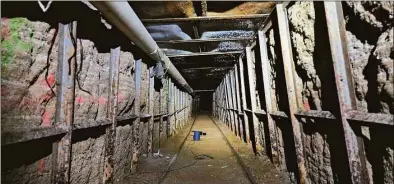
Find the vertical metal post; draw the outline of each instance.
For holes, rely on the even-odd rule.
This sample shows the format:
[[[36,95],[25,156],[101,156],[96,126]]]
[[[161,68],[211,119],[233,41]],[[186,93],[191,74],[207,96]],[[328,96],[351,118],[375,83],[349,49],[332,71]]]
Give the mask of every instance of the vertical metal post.
[[[213,102],[212,107],[212,115],[215,119],[216,117],[216,112],[215,114],[216,106],[215,108],[216,101],[216,97],[215,92],[217,91],[214,91],[212,95]]]
[[[266,105],[267,118],[269,135],[270,139],[272,160],[276,167],[279,162],[279,158],[278,151],[277,142],[275,134],[275,126],[274,121],[270,113],[272,113],[273,109],[272,108],[272,99],[270,90],[271,88],[269,72],[270,72],[269,65],[267,49],[266,44],[266,38],[263,31],[258,31],[258,35],[260,48],[261,61],[263,81]]]
[[[294,72],[293,59],[291,46],[290,39],[290,35],[288,27],[288,22],[287,15],[283,6],[283,4],[277,4],[276,8],[277,12],[278,23],[280,38],[284,70],[288,97],[289,104],[290,118],[292,124],[297,160],[300,177],[300,183],[304,183],[307,182],[307,171],[305,165],[303,147],[301,126],[294,114],[297,112],[298,108],[297,103]]]
[[[115,144],[116,135],[117,119],[116,121],[117,115],[118,102],[119,80],[119,76],[120,54],[120,47],[114,48],[116,49],[111,49],[110,53],[109,72],[109,82],[110,90],[108,96],[108,105],[107,118],[112,122],[111,126],[107,128],[106,133],[105,147],[104,166],[104,170],[103,183],[113,183],[114,161],[113,154],[114,156]]]
[[[152,115],[151,116],[149,119],[148,124],[148,153],[152,153],[153,137],[154,133],[153,133],[154,115],[154,86],[153,67],[150,67],[149,70],[149,76],[148,74],[149,79],[149,83],[148,102],[148,114]]]
[[[351,76],[350,64],[348,56],[346,41],[346,35],[345,22],[344,20],[342,6],[340,2],[324,2],[326,18],[329,36],[331,53],[333,61],[336,86],[338,93],[338,98],[340,106],[339,108],[339,112],[344,133],[345,142],[352,182],[355,183],[366,183],[369,181],[368,176],[363,176],[363,172],[367,175],[365,170],[362,166],[362,161],[367,158],[361,158],[360,153],[361,151],[358,144],[357,136],[350,125],[348,121],[345,117],[347,111],[355,108],[355,97],[353,89],[354,89]]]
[[[183,101],[182,99],[183,103],[183,106],[184,110],[183,111],[184,121],[183,125],[185,125],[187,122],[187,118],[186,114],[187,116],[186,101],[186,94],[187,93],[183,92]]]
[[[234,131],[233,122],[234,122],[232,114],[232,111],[230,110],[232,107],[231,95],[230,86],[228,78],[229,78],[229,74],[226,74],[225,79],[224,77],[226,90],[226,100],[228,120],[228,124],[231,130]]]
[[[168,85],[167,102],[167,115],[168,113],[167,122],[167,138],[172,135],[171,126],[172,128],[172,116],[173,110],[172,103],[173,93],[172,95],[173,88],[171,80],[171,78],[168,78]]]
[[[232,73],[228,72],[226,80],[228,89],[229,99],[228,98],[229,102],[229,112],[231,121],[230,123],[234,133],[235,131],[236,133],[235,122],[234,111],[230,109],[233,109],[233,107],[232,94],[230,78],[231,74]]]
[[[229,78],[230,82],[231,96],[232,104],[233,111],[232,111],[234,118],[235,135],[238,136],[239,134],[238,118],[238,114],[237,111],[235,111],[237,108],[237,104],[235,92],[235,85],[234,78],[235,78],[234,74],[234,70],[231,70],[230,73]]]
[[[259,122],[257,117],[255,113],[257,108],[256,99],[255,87],[254,82],[254,78],[252,66],[252,60],[254,60],[254,54],[253,54],[250,46],[247,46],[246,49],[247,70],[247,76],[249,84],[248,88],[249,88],[250,99],[251,109],[249,109],[253,112],[251,113],[252,119],[253,124],[254,138],[256,149],[258,148],[260,144],[262,144],[259,126]],[[261,152],[259,151],[261,150],[257,150],[257,153]]]
[[[177,113],[178,109],[178,89],[175,85],[174,90],[174,109],[175,115],[174,113],[175,117],[175,132],[178,128],[178,120],[179,122],[178,111]]]
[[[224,100],[225,94],[223,86],[224,84],[224,78],[222,82],[221,80],[220,87],[220,93],[219,97],[220,105],[221,109],[220,107],[221,121],[224,122],[225,122],[224,117],[225,110],[224,107],[225,109],[224,104]]]
[[[163,129],[163,113],[164,115],[163,108],[163,88],[161,88],[159,94],[160,92],[159,96],[160,94],[159,102],[160,106],[159,104],[159,112],[160,116],[159,125],[157,125],[158,133],[157,131],[158,135],[157,135],[158,137],[158,148],[153,151],[157,152],[160,148],[161,142],[162,136],[161,136]]]
[[[238,69],[238,65],[236,64],[235,64],[234,75],[235,73],[235,85],[236,95],[237,107],[238,119],[239,135],[240,139],[245,141],[244,138],[243,131],[244,127],[242,125],[242,117],[238,114],[241,114],[242,113],[241,108],[240,91],[239,86]]]
[[[63,24],[59,23],[59,52],[57,72],[57,80],[56,87],[57,93],[55,119],[55,124],[60,124],[66,127],[67,133],[60,141],[53,144],[53,166],[51,175],[52,183],[70,183],[70,174],[72,134],[72,126],[74,119],[74,109],[75,89],[76,55],[77,48],[76,35],[76,30],[77,22],[75,21],[68,24]]]
[[[240,73],[241,89],[242,109],[243,116],[245,125],[246,141],[248,144],[250,141],[250,133],[248,117],[247,116],[244,109],[246,109],[247,104],[246,103],[246,96],[244,80],[244,71],[242,58],[240,56],[239,61],[240,70],[239,68]]]
[[[137,117],[133,126],[133,152],[131,165],[131,169],[132,173],[136,172],[137,170],[137,165],[138,159],[140,152],[140,106],[141,100],[140,102],[141,90],[141,59],[140,59],[135,62],[135,86],[136,84],[135,93],[135,101],[134,108],[135,112],[134,113]]]

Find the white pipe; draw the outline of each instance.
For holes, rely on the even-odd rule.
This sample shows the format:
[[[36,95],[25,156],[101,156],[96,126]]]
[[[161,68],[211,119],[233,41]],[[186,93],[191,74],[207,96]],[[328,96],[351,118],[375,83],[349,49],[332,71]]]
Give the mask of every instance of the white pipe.
[[[189,93],[193,94],[193,89],[191,88],[183,77],[164,53],[158,46],[144,26],[127,1],[91,1],[92,4],[114,25],[122,32],[133,42],[152,58],[154,60],[157,62],[161,62],[164,68],[175,81]]]

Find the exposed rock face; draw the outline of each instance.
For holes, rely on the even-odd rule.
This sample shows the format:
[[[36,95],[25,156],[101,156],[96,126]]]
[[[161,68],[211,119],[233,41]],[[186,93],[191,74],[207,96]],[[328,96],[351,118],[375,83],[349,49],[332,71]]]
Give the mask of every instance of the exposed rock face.
[[[197,16],[197,12],[194,6],[192,1],[179,1],[147,2],[130,2],[136,13],[140,18],[164,18],[187,17],[193,17]],[[214,9],[222,9],[222,7],[215,7],[208,2],[208,7],[213,10],[207,12],[207,16],[222,16],[237,15],[258,14],[262,14],[269,13],[273,9],[277,2],[247,2],[232,6],[231,8],[218,12]]]
[[[343,4],[346,23],[347,37],[349,56],[351,63],[357,101],[357,107],[360,111],[371,112],[394,113],[393,70],[394,54],[393,45],[393,34],[394,6],[394,2],[347,2]]]
[[[45,126],[50,126],[54,124],[56,82],[58,55],[58,39],[57,30],[51,27],[47,23],[30,21],[24,18],[15,18],[13,19],[2,19],[2,46],[7,46],[2,48],[2,79],[1,83],[2,91],[2,131],[13,131]],[[98,120],[107,118],[109,87],[109,66],[110,56],[109,51],[101,54],[93,41],[82,39],[77,39],[77,60],[75,100],[75,123],[84,123],[88,120]],[[5,158],[12,158],[3,164],[2,177],[4,183],[50,183],[50,173],[52,165],[52,139],[43,139],[30,142],[2,147]],[[105,128],[93,128],[95,129],[73,131],[72,144],[71,173],[71,183],[101,183],[103,176],[105,141],[106,137]],[[134,114],[135,81],[135,61],[132,53],[122,51],[120,55],[118,106],[118,116],[120,117]],[[131,154],[133,141],[132,128],[133,122],[118,126],[116,130],[114,164],[116,165],[114,172],[115,182],[120,182],[130,174]],[[142,72],[141,81],[141,114],[148,113],[148,102],[149,72],[146,64],[142,63],[141,68]],[[148,139],[147,128],[141,129],[146,132],[138,132],[145,144]],[[20,160],[16,161],[12,159],[19,159],[12,154],[31,152],[35,154],[21,156]],[[163,91],[163,110],[167,110],[166,105],[166,98],[167,92]],[[163,134],[166,138],[166,127],[162,127],[162,132],[159,128],[155,135]],[[158,113],[159,103],[155,103],[155,113]],[[142,154],[146,152],[146,146],[142,146]],[[154,97],[158,98],[159,93],[156,92]],[[162,90],[166,90],[166,84]]]
[[[56,30],[51,28],[48,24],[41,22],[30,22],[24,18],[17,18],[13,19],[2,19],[1,23],[2,25],[2,81],[1,83],[2,93],[2,129],[31,128],[41,126],[47,126],[53,123],[53,118],[55,102],[54,94],[55,88],[55,75],[57,64],[57,43]]]
[[[378,113],[394,114],[394,81],[393,77],[394,49],[393,27],[394,17],[394,2],[342,2],[346,24],[346,32],[349,57],[351,62],[353,81],[355,85],[356,102],[358,111]],[[377,183],[393,183],[394,148],[392,127],[372,126],[364,133],[364,141],[367,160],[367,169],[370,182]]]
[[[276,2],[246,2],[234,7],[224,12],[219,13],[217,12],[207,12],[208,16],[217,16],[234,15],[238,15],[257,14],[265,14],[269,13],[273,9],[276,4]],[[208,4],[209,6],[209,1]]]
[[[196,16],[192,1],[165,1],[159,2],[160,1],[153,2],[147,1],[141,2],[137,2],[135,1],[130,3],[135,10],[137,15],[141,18],[161,18],[165,17],[169,18],[174,17],[192,17]]]
[[[313,104],[314,109],[318,108],[320,111],[321,109],[320,90],[321,84],[319,76],[317,76],[314,64],[314,59],[313,55],[315,50],[315,30],[314,32],[315,24],[315,14],[314,7],[312,2],[298,2],[289,8],[289,23],[291,26],[291,34],[293,46],[295,50],[294,57],[295,55],[295,63],[298,70],[297,75],[298,73],[297,82],[301,85],[297,85],[297,91],[301,91],[303,103],[302,103],[301,107],[304,106],[303,104],[309,104],[309,99]],[[310,105],[305,105],[307,110]],[[303,73],[304,75],[300,77]]]
[[[294,62],[296,73],[296,90],[299,101],[298,106],[305,110],[328,110],[336,107],[331,103],[337,98],[332,94],[335,94],[335,85],[333,75],[331,56],[330,54],[327,29],[324,12],[324,8],[322,3],[302,2],[297,2],[288,9],[290,33],[292,43]]]

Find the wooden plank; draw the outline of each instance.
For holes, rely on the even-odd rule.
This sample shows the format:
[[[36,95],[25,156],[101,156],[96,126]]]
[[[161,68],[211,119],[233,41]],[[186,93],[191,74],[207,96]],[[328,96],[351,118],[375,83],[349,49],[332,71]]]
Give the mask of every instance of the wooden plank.
[[[294,137],[294,141],[295,145],[298,169],[299,171],[300,183],[304,183],[307,182],[307,172],[305,164],[302,137],[302,133],[301,126],[294,114],[296,113],[298,109],[297,105],[297,101],[295,85],[294,71],[292,51],[290,40],[290,35],[288,25],[288,21],[286,12],[282,4],[277,4],[276,7],[278,22],[279,31],[283,62],[286,84],[290,115],[290,120],[291,120]]]
[[[74,120],[74,105],[75,93],[76,57],[77,45],[75,40],[77,39],[76,34],[77,21],[73,21],[72,23],[66,24],[59,23],[59,52],[56,79],[56,92],[57,96],[55,118],[55,122],[63,126],[68,132],[62,137],[60,141],[53,144],[53,157],[51,177],[52,183],[70,183],[70,172],[72,136],[72,127]]]
[[[114,160],[113,155],[114,157],[115,143],[116,136],[117,118],[118,99],[119,83],[119,77],[120,55],[120,47],[114,48],[116,49],[111,49],[110,53],[109,70],[109,83],[110,89],[108,95],[108,106],[107,117],[110,121],[112,126],[108,127],[106,130],[105,148],[104,159],[104,168],[103,183],[114,183],[113,179],[114,165]]]
[[[254,58],[254,52],[252,52],[252,49],[249,45],[246,49],[247,70],[247,79],[249,83],[248,90],[249,88],[250,100],[249,98],[251,106],[252,115],[251,113],[253,126],[254,138],[250,140],[252,140],[252,145],[254,141],[255,147],[257,153],[260,153],[261,150],[257,150],[259,146],[262,146],[263,142],[261,138],[261,132],[259,127],[259,121],[257,117],[254,113],[257,110],[256,97],[253,70],[252,65]]]
[[[134,173],[137,171],[137,165],[140,152],[140,135],[140,108],[141,98],[140,100],[141,94],[141,69],[142,71],[141,64],[141,59],[135,61],[135,86],[136,84],[135,93],[134,108],[135,112],[134,113],[137,117],[133,126],[133,149],[131,165],[131,172]]]
[[[351,183],[366,183],[370,181],[368,172],[369,172],[365,165],[365,159],[366,161],[364,150],[359,147],[363,145],[363,140],[357,136],[346,118],[346,112],[355,108],[355,98],[352,81],[346,41],[346,31],[341,2],[324,2],[326,18],[329,36],[331,53],[333,61],[336,86],[338,94],[339,108],[344,135],[346,148],[349,164],[348,166],[350,170],[351,178]]]
[[[241,90],[242,108],[242,113],[245,114],[244,111],[244,109],[247,109],[246,98],[245,86],[244,81],[244,70],[242,58],[240,56],[239,61],[239,68],[240,76]],[[245,128],[246,139],[246,143],[250,143],[250,134],[249,121],[246,115],[245,116],[244,114],[243,119],[245,125],[244,130]]]
[[[207,8],[208,9],[207,5],[207,1],[206,0],[202,0],[204,1],[201,1],[201,16],[206,17],[207,15],[207,10],[208,12]]]
[[[154,111],[154,76],[153,78],[154,74],[153,67],[150,67],[149,70],[149,83],[148,102],[148,113],[152,115],[153,115]],[[153,140],[154,131],[153,126],[154,121],[154,117],[153,116],[149,119],[148,124],[148,128],[149,126],[148,133],[148,153],[152,153],[152,149],[154,138]]]
[[[142,19],[140,20],[144,23],[162,23],[181,22],[187,22],[206,21],[218,20],[223,21],[236,21],[244,19],[254,19],[265,18],[269,15],[267,14],[253,14],[251,15],[246,15],[226,16],[218,16],[200,17],[180,18],[172,18],[152,19]]]

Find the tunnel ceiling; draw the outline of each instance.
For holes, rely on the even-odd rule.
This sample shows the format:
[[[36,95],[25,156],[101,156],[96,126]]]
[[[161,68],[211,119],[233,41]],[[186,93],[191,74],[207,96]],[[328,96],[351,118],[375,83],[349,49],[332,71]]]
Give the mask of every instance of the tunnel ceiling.
[[[253,39],[256,31],[264,21],[275,5],[275,2],[200,2],[184,1],[141,2],[133,1],[129,3],[133,8],[153,38],[163,50],[194,90],[204,90],[215,89],[227,72],[232,68],[247,44]]]
[[[232,68],[247,44],[254,39],[256,30],[261,26],[267,16],[275,5],[275,2],[206,2],[178,1],[150,2],[137,2],[133,1],[129,3],[133,8],[153,38],[163,50],[193,89],[198,90],[206,90],[215,89],[227,72]]]

